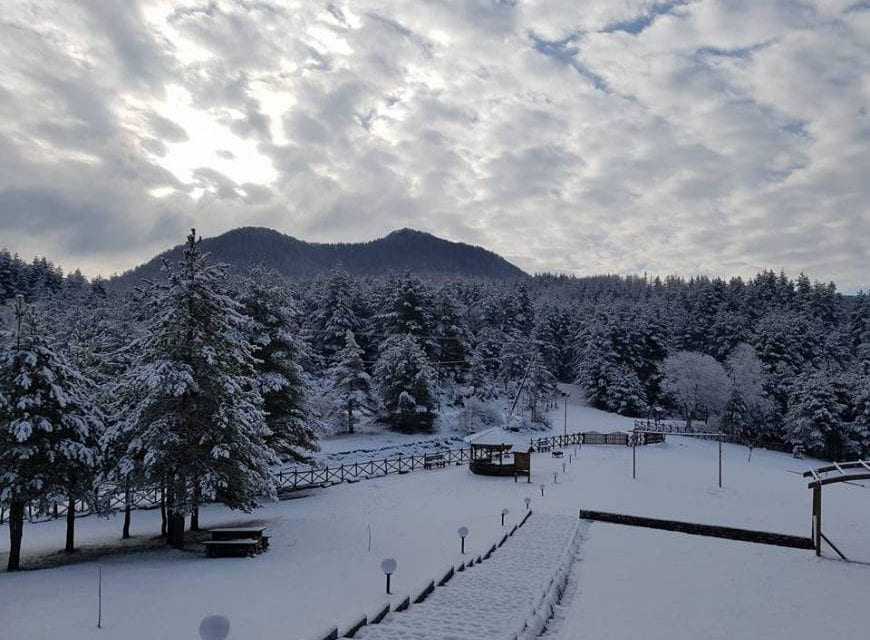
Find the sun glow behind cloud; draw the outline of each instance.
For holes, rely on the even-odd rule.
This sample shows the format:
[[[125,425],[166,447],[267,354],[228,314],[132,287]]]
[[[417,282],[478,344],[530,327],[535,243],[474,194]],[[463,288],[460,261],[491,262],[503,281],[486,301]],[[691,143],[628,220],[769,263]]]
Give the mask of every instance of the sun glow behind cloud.
[[[35,249],[64,263],[122,268],[172,243],[190,224],[211,235],[244,224],[263,224],[309,239],[326,241],[370,238],[401,226],[414,226],[453,239],[480,243],[513,259],[526,269],[587,273],[638,271],[750,275],[761,267],[836,279],[846,288],[865,286],[870,247],[857,239],[870,235],[870,115],[870,12],[863,3],[731,0],[589,2],[469,0],[391,3],[380,0],[132,0],[122,3],[40,1],[11,4],[0,27],[0,233],[13,248]],[[24,215],[55,231],[37,240],[13,222]],[[17,209],[30,198],[35,205],[25,213]]]

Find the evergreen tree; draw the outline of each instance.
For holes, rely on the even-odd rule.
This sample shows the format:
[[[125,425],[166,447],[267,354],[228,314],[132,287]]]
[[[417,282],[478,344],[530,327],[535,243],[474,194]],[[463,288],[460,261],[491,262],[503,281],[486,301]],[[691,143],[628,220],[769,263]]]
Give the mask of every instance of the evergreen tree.
[[[555,395],[557,390],[555,378],[540,358],[534,357],[529,364],[529,368],[524,389],[526,400],[526,406],[529,411],[532,422],[544,422],[544,413]]]
[[[399,430],[405,431],[431,430],[436,413],[435,382],[435,373],[428,361],[425,353],[416,340],[410,335],[397,335],[387,339],[381,346],[381,353],[375,368],[375,379],[379,388],[385,412],[385,420]]]
[[[121,470],[132,471],[138,462],[146,479],[166,487],[170,545],[183,546],[185,515],[196,510],[200,493],[216,496],[229,507],[248,510],[256,506],[258,495],[274,492],[270,466],[279,460],[265,440],[271,435],[264,415],[252,348],[247,339],[250,321],[227,287],[226,266],[209,264],[192,230],[179,264],[164,264],[168,281],[151,285],[147,303],[150,316],[138,348],[141,357],[124,376],[122,388],[124,404],[116,422],[117,440],[128,443]]]
[[[345,347],[336,355],[336,363],[330,371],[332,381],[333,391],[337,398],[342,411],[346,413],[347,432],[353,433],[355,420],[354,411],[359,410],[371,411],[375,404],[373,393],[371,376],[366,372],[363,357],[363,351],[356,342],[353,332],[348,330],[345,336]]]
[[[355,284],[349,275],[343,271],[335,271],[328,277],[323,285],[325,292],[317,305],[315,316],[315,342],[317,350],[325,359],[327,363],[332,363],[337,353],[344,347],[345,336],[347,331],[358,333],[362,326],[362,322],[358,315],[355,302],[356,295],[354,291]]]
[[[102,416],[93,403],[93,386],[67,359],[52,348],[42,321],[20,296],[16,303],[14,333],[0,351],[0,503],[10,507],[10,552],[7,570],[19,570],[25,506],[29,501],[55,495],[65,496],[69,502],[66,551],[74,550],[75,501],[90,489],[98,454],[97,444],[102,428]]]
[[[433,345],[430,340],[432,333],[432,307],[431,296],[428,290],[419,279],[407,275],[391,284],[386,302],[387,312],[379,317],[386,336],[399,335],[409,335],[415,337],[424,347],[428,353],[433,353]]]
[[[840,459],[841,453],[850,447],[844,438],[845,432],[838,417],[844,408],[838,401],[829,377],[825,372],[814,370],[799,377],[792,387],[789,408],[786,418],[786,440],[796,452],[808,452],[815,455],[825,455],[832,459]]]
[[[256,377],[270,433],[265,441],[281,458],[299,461],[307,460],[304,451],[317,451],[316,434],[310,425],[311,419],[306,407],[306,397],[309,391],[301,361],[306,347],[299,336],[299,331],[293,299],[277,273],[260,268],[254,268],[242,284],[241,302],[244,313],[252,320],[248,325],[248,339],[253,347],[253,354],[256,359]]]

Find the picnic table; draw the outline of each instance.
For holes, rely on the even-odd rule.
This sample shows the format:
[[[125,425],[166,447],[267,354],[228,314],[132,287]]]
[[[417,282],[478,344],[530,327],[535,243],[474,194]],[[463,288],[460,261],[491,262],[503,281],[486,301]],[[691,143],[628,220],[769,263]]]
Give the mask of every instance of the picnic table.
[[[234,528],[221,528],[209,530],[213,539],[203,543],[206,548],[208,557],[241,556],[252,556],[269,548],[269,537],[265,532],[267,527],[236,527]]]

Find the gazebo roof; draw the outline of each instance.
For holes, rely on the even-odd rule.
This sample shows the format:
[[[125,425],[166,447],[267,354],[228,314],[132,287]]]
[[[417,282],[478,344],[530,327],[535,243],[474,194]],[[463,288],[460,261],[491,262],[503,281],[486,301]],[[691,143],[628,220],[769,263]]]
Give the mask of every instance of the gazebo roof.
[[[512,448],[515,435],[510,433],[499,427],[492,427],[492,428],[472,434],[464,438],[464,441],[473,447],[484,448]]]

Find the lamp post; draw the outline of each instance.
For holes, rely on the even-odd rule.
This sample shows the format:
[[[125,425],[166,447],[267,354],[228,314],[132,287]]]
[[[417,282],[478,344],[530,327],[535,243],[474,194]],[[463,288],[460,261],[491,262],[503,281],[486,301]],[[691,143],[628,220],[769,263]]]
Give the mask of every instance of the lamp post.
[[[469,535],[469,530],[466,526],[462,526],[456,531],[460,537],[461,541],[461,553],[464,554],[465,552],[465,538]]]
[[[530,508],[531,497],[526,497],[524,500],[526,508],[528,511]]]
[[[505,516],[509,513],[509,509],[505,508],[503,508],[501,512],[501,526],[504,527],[505,522]]]
[[[392,558],[387,558],[382,561],[381,567],[386,577],[386,593],[391,594],[390,588],[391,580],[391,576],[395,571],[397,567],[397,561]]]

